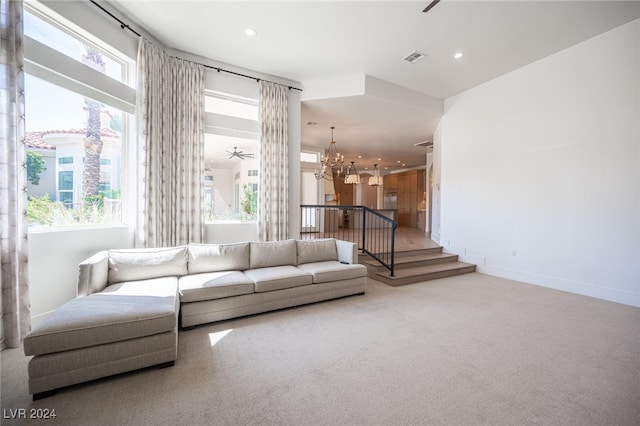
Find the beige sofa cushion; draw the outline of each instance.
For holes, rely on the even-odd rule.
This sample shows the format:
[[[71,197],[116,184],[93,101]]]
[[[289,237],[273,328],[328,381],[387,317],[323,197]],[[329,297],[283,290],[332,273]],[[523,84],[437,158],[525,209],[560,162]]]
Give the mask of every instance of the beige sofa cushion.
[[[188,268],[189,274],[224,271],[240,271],[249,269],[249,243],[239,243],[237,244],[189,244],[188,249]]]
[[[297,265],[296,240],[288,240],[265,242],[250,242],[250,269],[262,268],[285,265]]]
[[[110,250],[108,254],[109,259],[108,284],[121,282],[143,280],[154,278],[170,276],[179,276],[188,274],[187,265],[187,246],[164,248],[128,249],[122,250]]]
[[[264,292],[312,284],[312,277],[310,273],[301,270],[293,266],[279,266],[266,268],[252,269],[244,271],[245,275],[254,282],[255,288],[255,292]]]
[[[191,302],[229,297],[252,293],[254,292],[254,282],[240,271],[222,271],[218,272],[214,272],[183,276],[179,280],[179,289],[181,302]]]
[[[178,296],[178,280],[175,276],[122,283],[110,285],[101,292],[74,299],[66,303],[49,315],[24,338],[24,355],[37,355],[69,350],[125,340],[171,331],[177,328]]]
[[[315,240],[296,240],[297,252],[297,263],[300,264],[325,261],[338,261],[338,255],[335,239],[317,239]]]
[[[367,272],[366,267],[360,264],[345,264],[335,261],[326,261],[324,262],[308,263],[306,264],[298,265],[298,268],[312,275],[314,284],[343,280],[353,279],[366,276]]]

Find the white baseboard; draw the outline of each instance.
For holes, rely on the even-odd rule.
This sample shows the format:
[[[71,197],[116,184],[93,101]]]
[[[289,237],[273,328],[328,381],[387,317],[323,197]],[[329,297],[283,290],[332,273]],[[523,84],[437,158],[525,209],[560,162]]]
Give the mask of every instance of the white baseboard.
[[[450,239],[443,237],[443,241],[439,244],[443,246],[443,251],[449,253],[458,255],[460,261],[475,264],[477,271],[485,274],[541,286],[596,298],[632,306],[640,307],[640,293],[621,290],[602,286],[591,283],[575,281],[562,278],[513,269],[500,266],[487,264],[485,256],[480,255],[469,252],[466,247],[452,244]]]
[[[505,278],[554,289],[587,296],[632,306],[640,307],[640,293],[631,292],[600,286],[594,284],[570,280],[507,268],[493,265],[489,265],[476,263],[478,272],[498,277]]]

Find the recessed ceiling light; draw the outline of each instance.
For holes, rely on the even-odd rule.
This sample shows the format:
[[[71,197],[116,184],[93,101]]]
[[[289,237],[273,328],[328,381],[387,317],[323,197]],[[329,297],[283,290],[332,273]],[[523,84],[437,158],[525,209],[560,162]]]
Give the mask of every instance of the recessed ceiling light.
[[[400,161],[399,159],[397,162],[398,164],[402,162]]]
[[[246,35],[252,37],[258,34],[256,30],[251,28],[247,28],[245,31]]]
[[[381,161],[381,158],[376,159],[379,161]]]
[[[361,159],[362,157],[362,155],[358,155],[357,158]]]
[[[315,126],[319,123],[312,121],[310,121],[306,123],[307,125],[311,126]]]
[[[459,59],[463,57],[463,53],[462,52],[458,52],[454,54],[454,58],[457,59]]]
[[[406,166],[406,164],[404,163],[402,163],[402,166]]]

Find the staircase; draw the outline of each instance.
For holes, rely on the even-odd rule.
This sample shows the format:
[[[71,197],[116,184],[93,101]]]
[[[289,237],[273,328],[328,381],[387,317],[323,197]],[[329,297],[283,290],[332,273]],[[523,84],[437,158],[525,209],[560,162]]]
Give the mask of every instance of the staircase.
[[[395,267],[394,276],[389,276],[389,270],[381,266],[367,255],[360,255],[359,262],[367,266],[369,277],[376,280],[392,286],[399,286],[447,277],[473,272],[476,270],[476,265],[460,262],[458,260],[458,255],[443,253],[441,247],[434,248],[404,251],[397,251],[395,254]]]

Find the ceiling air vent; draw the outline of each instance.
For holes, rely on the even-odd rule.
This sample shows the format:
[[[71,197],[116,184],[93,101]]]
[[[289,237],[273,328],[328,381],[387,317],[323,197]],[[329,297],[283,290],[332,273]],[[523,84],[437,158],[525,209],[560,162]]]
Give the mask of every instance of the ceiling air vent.
[[[411,63],[415,63],[427,56],[427,55],[420,52],[416,50],[411,53],[402,59]]]
[[[415,144],[413,145],[420,147],[431,147],[433,146],[433,142],[431,141],[424,141]]]

